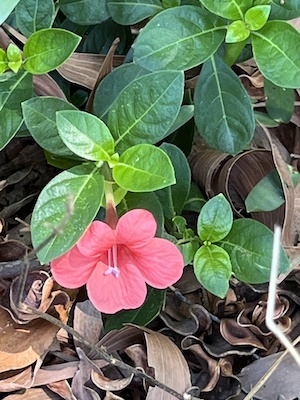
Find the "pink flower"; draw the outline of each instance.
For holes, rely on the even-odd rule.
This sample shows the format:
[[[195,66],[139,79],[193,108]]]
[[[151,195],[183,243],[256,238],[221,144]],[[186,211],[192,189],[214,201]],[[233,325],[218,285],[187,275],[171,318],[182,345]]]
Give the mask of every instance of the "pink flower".
[[[135,209],[128,212],[119,219],[114,230],[105,222],[97,221],[93,222],[79,241],[69,252],[51,262],[51,271],[56,281],[61,285],[68,288],[77,288],[86,284],[89,298],[96,308],[105,313],[114,313],[122,309],[129,309],[136,308],[142,305],[147,293],[146,283],[155,288],[162,289],[172,285],[181,277],[184,265],[182,255],[175,245],[168,240],[154,237],[157,225],[153,215],[148,211],[141,209]]]

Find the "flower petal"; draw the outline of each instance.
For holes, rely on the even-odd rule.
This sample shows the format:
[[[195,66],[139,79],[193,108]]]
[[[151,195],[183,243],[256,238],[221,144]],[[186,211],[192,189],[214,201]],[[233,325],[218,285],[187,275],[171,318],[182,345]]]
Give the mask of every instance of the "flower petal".
[[[132,309],[140,307],[143,303],[146,297],[147,291],[146,285],[143,277],[140,272],[135,266],[129,265],[122,265],[120,269],[120,276],[116,277],[114,274],[104,275],[104,273],[107,269],[107,265],[101,262],[99,262],[94,270],[87,283],[88,296],[95,307],[102,312],[112,314],[123,309]]]
[[[97,260],[91,259],[84,256],[79,252],[76,245],[72,249],[63,255],[56,259],[51,262],[51,271],[56,282],[62,286],[68,288],[78,288],[85,284],[88,280],[96,264]]]
[[[115,233],[106,223],[99,221],[94,221],[89,227],[84,234],[82,238],[78,241],[77,246],[79,250],[84,256],[93,258],[98,256],[108,251],[115,243]]]
[[[150,240],[154,237],[157,228],[157,224],[153,215],[149,211],[142,209],[135,209],[128,212],[121,217],[117,225],[116,230],[116,239],[118,244],[123,244],[132,249],[139,248],[148,244]]]
[[[131,254],[123,248],[119,252],[119,263],[128,262],[134,263],[135,266],[138,267],[146,282],[154,288],[163,289],[177,282],[183,273],[184,263],[182,255],[178,248],[168,240],[159,238],[153,238],[151,242],[144,248],[140,249],[135,249]]]

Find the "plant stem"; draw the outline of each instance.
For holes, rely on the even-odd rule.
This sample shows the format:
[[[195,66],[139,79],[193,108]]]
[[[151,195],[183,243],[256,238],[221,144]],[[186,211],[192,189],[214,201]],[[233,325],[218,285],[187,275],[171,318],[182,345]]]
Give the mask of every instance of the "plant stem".
[[[245,41],[234,43],[227,43],[225,47],[225,51],[224,53],[223,60],[227,65],[231,66],[235,63],[241,52],[245,46],[248,40],[249,39],[243,40]]]

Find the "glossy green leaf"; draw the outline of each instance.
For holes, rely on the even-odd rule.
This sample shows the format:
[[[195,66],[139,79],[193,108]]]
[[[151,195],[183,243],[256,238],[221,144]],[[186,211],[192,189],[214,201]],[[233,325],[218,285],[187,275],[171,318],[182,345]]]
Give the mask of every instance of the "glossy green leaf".
[[[20,69],[22,65],[23,61],[22,58],[22,54],[19,48],[15,45],[11,43],[8,47],[7,50],[7,66],[15,73],[17,73]]]
[[[74,153],[85,159],[93,161],[109,161],[114,151],[114,141],[107,126],[99,119],[95,116],[82,111],[77,111],[68,110],[57,112],[56,117],[57,127],[60,137],[67,147]]]
[[[54,4],[52,0],[21,0],[17,6],[15,10],[16,18],[16,22],[18,27],[22,34],[28,37],[35,32],[39,30],[51,27],[53,20],[55,12]]]
[[[266,108],[269,116],[274,120],[280,123],[289,123],[294,111],[294,107],[295,95],[293,89],[288,89],[279,87],[266,79],[264,81],[264,90],[266,101]]]
[[[149,71],[135,64],[131,63],[126,63],[108,73],[100,83],[96,90],[93,105],[93,110],[95,114],[100,118],[105,121],[107,119],[108,113],[115,101],[118,96],[122,91],[126,87],[133,81],[144,75],[151,73]]]
[[[25,62],[24,66],[27,71],[33,74],[45,74],[55,69],[65,62],[74,51],[81,40],[81,37],[71,32],[57,28],[49,28],[40,30],[31,35],[24,46],[24,54]]]
[[[175,172],[175,176],[176,182],[171,188],[172,199],[174,210],[179,216],[182,212],[184,205],[189,193],[191,181],[191,173],[189,165],[187,159],[184,154],[179,148],[172,144],[168,143],[163,143],[160,147],[170,158],[174,168]]]
[[[244,21],[238,20],[231,23],[228,28],[225,39],[226,43],[235,43],[244,41],[249,37],[250,33],[250,31],[245,24]]]
[[[40,146],[47,151],[61,157],[68,157],[74,155],[74,154],[63,142],[59,135],[56,124],[56,112],[66,110],[76,110],[76,108],[70,103],[59,98],[44,96],[32,98],[22,103],[23,116],[27,127],[31,135]]]
[[[212,245],[208,246],[202,246],[196,253],[194,259],[194,268],[195,276],[204,288],[218,297],[224,298],[229,288],[229,280],[232,273],[232,267],[228,253],[223,249],[216,245]]]
[[[254,116],[251,102],[247,93],[236,74],[218,57],[214,56],[204,64],[202,69],[196,86],[194,98],[195,108],[195,121],[200,134],[205,140],[209,146],[215,149],[234,155],[245,149],[253,137],[255,126]]]
[[[199,237],[202,241],[217,242],[223,239],[230,231],[232,226],[233,220],[233,215],[230,204],[226,199],[223,194],[220,193],[209,200],[202,208],[199,215],[197,223],[197,229]]]
[[[149,144],[141,144],[128,148],[120,157],[119,163],[114,167],[112,172],[114,180],[120,187],[133,192],[141,192],[152,191],[160,189],[175,183],[175,176],[174,169],[170,160],[166,153],[161,149]]]
[[[285,201],[284,195],[280,179],[278,173],[275,169],[274,171],[272,171],[263,178],[255,185],[246,198],[245,201],[247,212],[273,211],[282,205]]]
[[[110,15],[109,14],[106,3],[106,0],[89,0],[79,1],[71,0],[73,1],[65,0],[59,0],[60,9],[69,20],[77,24],[82,25],[95,25],[104,21],[108,19]]]
[[[243,282],[255,284],[263,283],[269,281],[272,255],[273,237],[273,232],[263,224],[255,220],[249,219],[239,219],[234,221],[232,229],[226,238],[218,244],[228,252],[231,260],[233,272],[236,277]],[[290,264],[286,254],[281,245],[280,251],[279,268],[279,272],[283,273],[289,268]]]
[[[107,3],[108,9],[111,16],[114,20],[120,24],[125,25],[131,25],[141,21],[163,10],[162,3],[158,0],[108,0]]]
[[[12,12],[19,2],[21,0],[1,0],[0,5],[0,25],[2,25]]]
[[[200,0],[203,5],[211,12],[220,16],[224,18],[232,20],[243,19],[244,14],[252,5],[252,0]]]
[[[167,69],[186,70],[202,63],[218,50],[225,36],[226,28],[225,22],[199,7],[189,6],[181,6],[168,9],[160,13],[151,20],[140,33],[135,43],[134,58],[135,62],[146,69],[153,70]]]
[[[120,329],[127,323],[131,323],[140,326],[145,326],[148,324],[158,316],[165,302],[165,298],[166,294],[165,290],[160,290],[149,288],[148,290],[148,294],[145,301],[141,307],[137,309],[120,311],[106,319],[105,328],[106,332],[110,331],[114,329]]]
[[[300,53],[294,50],[300,47],[300,33],[288,23],[283,21],[270,21],[260,30],[256,32],[252,32],[252,36],[253,52],[255,60],[261,72],[265,77],[276,85],[287,88],[300,88]]]
[[[255,31],[261,29],[266,23],[270,14],[271,9],[271,5],[260,5],[252,7],[246,12],[245,17],[245,23],[250,27],[248,28]]]
[[[1,128],[0,135],[0,150],[4,148],[9,141],[13,138],[21,126],[23,119],[21,109],[21,102],[26,100],[33,95],[33,90],[32,77],[27,72],[21,71],[16,74],[12,72],[8,72],[1,76],[0,77],[0,124]]]
[[[271,12],[270,19],[275,20],[289,20],[295,18],[300,17],[300,4],[299,0],[290,0],[286,1],[278,0],[271,0]]]
[[[108,121],[108,125],[115,140],[116,150],[122,151],[134,145],[141,143],[156,143],[166,134],[176,119],[179,112],[182,101],[184,88],[184,76],[182,71],[159,71],[139,78],[130,83],[119,95],[110,110]]]
[[[39,196],[33,211],[31,223],[32,241],[34,248],[38,247],[47,239],[52,236],[51,240],[38,252],[38,256],[41,263],[46,263],[68,251],[77,242],[96,215],[100,207],[104,191],[104,180],[102,175],[95,169],[93,165],[80,165],[74,167],[69,170],[64,171],[51,180],[42,191]],[[62,232],[56,232],[64,220],[67,219],[65,224],[62,228]],[[70,215],[67,214],[68,210],[72,210]]]
[[[0,49],[0,75],[2,75],[5,71],[9,69],[8,65],[8,61],[6,51],[5,51],[2,49]]]
[[[181,0],[162,0],[162,4],[164,8],[168,8],[180,6]]]
[[[194,114],[194,106],[192,105],[182,105],[180,109],[176,119],[173,124],[165,135],[163,139],[168,136],[172,133],[174,132],[184,125],[193,118]]]

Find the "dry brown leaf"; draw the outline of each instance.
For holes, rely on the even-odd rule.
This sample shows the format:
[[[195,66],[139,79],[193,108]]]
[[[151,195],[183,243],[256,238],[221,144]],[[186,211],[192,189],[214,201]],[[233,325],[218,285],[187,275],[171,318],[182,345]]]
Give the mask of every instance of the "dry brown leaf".
[[[293,400],[298,398],[300,391],[299,368],[292,356],[289,353],[283,360],[277,369],[272,374],[259,391],[255,395],[255,399],[264,400],[268,399],[273,400],[281,398],[287,400]],[[244,392],[248,393],[251,389],[272,366],[281,355],[283,352],[279,352],[255,361],[243,369],[238,376],[243,388]]]
[[[221,320],[220,329],[222,335],[226,341],[232,345],[237,346],[252,346],[263,350],[267,350],[261,342],[251,330],[247,328],[243,327],[238,324],[236,320],[232,319],[225,318]]]
[[[15,240],[1,240],[1,237],[0,240],[0,262],[4,262],[13,261],[23,258],[27,253],[29,249],[22,242]]]
[[[173,389],[182,394],[191,386],[189,369],[186,361],[179,349],[170,339],[163,335],[145,328],[141,328],[144,332],[147,347],[148,365],[154,369],[156,379]],[[168,393],[157,387],[150,387],[147,395],[146,400],[174,400],[174,397]]]
[[[87,301],[77,303],[74,310],[74,319],[73,326],[76,331],[87,340],[91,343],[96,344],[100,339],[103,333],[103,324],[101,312],[96,309],[90,301],[91,300],[85,300]],[[88,356],[91,348],[85,345],[74,337],[74,343],[76,347],[80,347]]]
[[[57,394],[62,398],[66,400],[77,400],[73,393],[71,388],[66,380],[59,380],[61,381],[54,382],[47,385],[50,390]]]
[[[53,341],[59,328],[56,326],[43,319],[35,320],[26,325],[26,327],[19,325],[13,321],[8,312],[1,308],[0,309],[0,372],[20,369],[32,364],[42,355],[46,352]]]
[[[21,370],[14,371],[10,371],[4,372],[0,374],[0,392],[13,392],[13,391],[31,387],[32,383],[32,368],[33,367],[29,366]]]
[[[97,81],[100,69],[105,59],[105,55],[92,54],[84,53],[78,53],[74,52],[71,56],[64,64],[57,69],[57,70],[64,78],[73,83],[75,83],[85,87],[89,89],[93,89]],[[124,60],[124,56],[113,56],[113,66],[116,67],[121,65]]]
[[[91,378],[94,384],[98,387],[103,390],[114,391],[119,391],[124,389],[130,384],[132,380],[134,375],[132,374],[128,377],[127,378],[115,379],[114,380],[106,377],[102,374],[99,373],[92,369],[91,374]]]
[[[61,397],[58,395],[45,388],[46,389],[38,388],[34,388],[27,390],[23,393],[13,394],[5,398],[7,400],[61,400]]]

